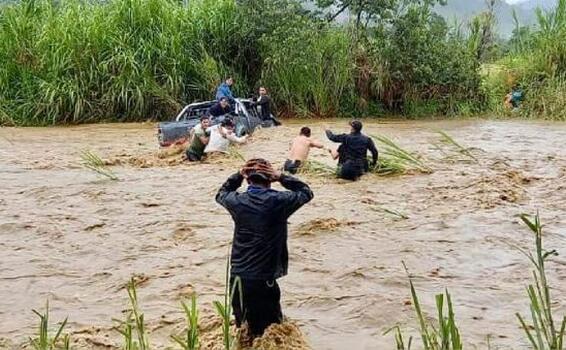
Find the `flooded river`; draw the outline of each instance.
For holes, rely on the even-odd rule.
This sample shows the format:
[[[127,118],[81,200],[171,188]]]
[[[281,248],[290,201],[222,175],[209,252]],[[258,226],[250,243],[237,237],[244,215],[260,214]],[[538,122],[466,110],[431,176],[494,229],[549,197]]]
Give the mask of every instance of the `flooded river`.
[[[566,124],[472,120],[417,122],[366,122],[365,133],[389,136],[406,149],[419,153],[435,172],[382,178],[371,174],[352,184],[314,175],[302,176],[312,187],[316,198],[290,218],[290,274],[281,280],[283,311],[300,326],[313,349],[394,349],[394,338],[382,332],[397,324],[414,336],[417,324],[410,300],[409,283],[401,261],[409,267],[426,313],[435,317],[434,294],[449,289],[466,349],[485,349],[488,335],[492,349],[528,349],[514,313],[529,311],[525,288],[531,277],[529,262],[514,246],[531,249],[534,239],[516,215],[540,211],[545,228],[545,245],[562,253],[547,266],[560,319],[566,310]],[[221,184],[242,163],[236,159],[218,160],[196,165],[181,164],[176,157],[159,158],[153,124],[127,124],[50,128],[0,128],[0,348],[19,349],[34,332],[38,321],[31,309],[41,310],[49,298],[52,323],[69,317],[68,329],[80,349],[107,349],[120,344],[112,318],[122,318],[127,305],[126,283],[133,274],[137,278],[139,299],[150,328],[152,344],[159,350],[173,345],[168,335],[183,330],[184,320],[179,301],[196,291],[203,316],[211,313],[211,301],[222,298],[225,266],[232,233],[232,221],[226,211],[214,202],[214,195]],[[290,141],[302,125],[298,122],[274,129],[262,129],[240,151],[245,158],[260,156],[282,166]],[[119,181],[109,181],[81,166],[81,151],[88,149],[110,162]],[[479,161],[473,163],[441,143],[437,128],[446,131],[461,144],[471,148]],[[332,160],[324,151],[313,150],[310,157],[331,166]],[[324,137],[322,124],[312,123],[313,134],[331,146]],[[330,122],[333,131],[348,131],[346,120]],[[402,212],[406,220],[390,212]]]

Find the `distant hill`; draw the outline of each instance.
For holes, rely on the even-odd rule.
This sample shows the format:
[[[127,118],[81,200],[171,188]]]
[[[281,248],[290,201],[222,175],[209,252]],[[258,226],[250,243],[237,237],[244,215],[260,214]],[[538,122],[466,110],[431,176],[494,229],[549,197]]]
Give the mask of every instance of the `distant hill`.
[[[501,0],[496,7],[496,13],[498,24],[498,32],[503,37],[509,37],[514,29],[514,23],[512,15],[513,10],[516,11],[520,25],[534,25],[536,22],[535,8],[539,7],[546,9],[550,9],[556,5],[556,0],[528,0],[517,2],[513,5]],[[448,20],[455,20],[460,23],[467,23],[472,17],[485,10],[486,6],[484,0],[449,0],[446,6],[437,6],[434,10]]]

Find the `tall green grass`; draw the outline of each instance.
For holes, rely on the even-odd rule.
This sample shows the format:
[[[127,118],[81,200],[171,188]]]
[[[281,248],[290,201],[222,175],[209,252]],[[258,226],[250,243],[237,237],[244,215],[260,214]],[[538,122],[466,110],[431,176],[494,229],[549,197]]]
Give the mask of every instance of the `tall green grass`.
[[[187,322],[187,328],[186,333],[184,338],[174,335],[170,336],[174,341],[181,346],[183,350],[196,350],[200,349],[199,330],[199,313],[197,307],[197,298],[194,293],[191,298],[190,309],[185,302],[182,302],[182,307],[185,313],[186,318]]]
[[[531,253],[523,251],[534,266],[533,274],[534,284],[530,284],[527,288],[527,293],[530,300],[531,324],[528,324],[525,318],[518,313],[516,315],[530,343],[535,350],[560,350],[564,349],[564,338],[566,327],[566,316],[563,317],[561,321],[554,319],[552,307],[553,302],[550,292],[551,288],[547,280],[545,264],[548,258],[558,255],[555,250],[548,251],[544,249],[542,240],[544,236],[538,213],[534,218],[524,215],[520,216],[522,220],[534,234],[535,240],[535,256]]]
[[[420,334],[422,345],[425,350],[462,350],[463,344],[460,335],[460,331],[456,323],[451,297],[447,289],[444,294],[439,294],[435,296],[437,316],[437,320],[436,324],[428,319],[423,312],[418,296],[411,277],[409,275],[409,280],[412,300],[418,321]],[[395,336],[396,348],[399,350],[410,350],[412,345],[413,337],[409,337],[406,341],[399,326],[397,326],[384,333],[386,334],[394,330]],[[407,269],[406,267],[403,262],[403,266]]]
[[[134,278],[131,278],[127,285],[127,291],[130,303],[130,308],[127,313],[125,321],[118,321],[119,325],[115,328],[123,337],[123,350],[150,350],[150,346],[149,337],[147,333],[146,325],[144,316],[139,307],[136,288],[136,283]]]

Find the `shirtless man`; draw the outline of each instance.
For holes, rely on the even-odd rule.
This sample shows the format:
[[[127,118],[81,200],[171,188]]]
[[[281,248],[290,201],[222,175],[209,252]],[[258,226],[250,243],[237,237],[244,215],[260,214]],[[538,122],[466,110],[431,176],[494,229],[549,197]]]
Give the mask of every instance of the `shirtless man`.
[[[311,130],[307,127],[301,128],[299,136],[294,139],[290,149],[289,157],[286,161],[284,165],[284,170],[292,174],[296,173],[301,165],[307,160],[309,154],[310,148],[314,147],[322,149],[325,146],[317,140],[311,138]]]

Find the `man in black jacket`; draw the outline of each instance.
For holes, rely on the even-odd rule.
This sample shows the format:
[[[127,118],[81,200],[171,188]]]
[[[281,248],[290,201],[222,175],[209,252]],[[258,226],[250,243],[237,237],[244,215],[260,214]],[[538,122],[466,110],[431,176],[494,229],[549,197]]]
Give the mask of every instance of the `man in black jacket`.
[[[283,318],[280,303],[280,290],[276,280],[286,275],[288,266],[287,233],[287,219],[296,211],[314,197],[308,185],[294,177],[274,171],[270,163],[263,159],[252,159],[237,173],[230,176],[217,193],[216,201],[228,210],[234,221],[235,225],[231,256],[231,274],[230,283],[233,287],[237,276],[241,280],[243,304],[240,304],[239,290],[237,288],[232,303],[237,326],[240,327],[243,322],[247,322],[252,336],[260,336],[270,324],[281,322]],[[271,182],[278,182],[289,191],[278,191],[271,188]],[[249,185],[246,192],[236,192],[245,178]]]
[[[208,113],[210,115],[214,117],[225,115],[231,112],[232,111],[228,98],[224,97],[222,97],[219,101],[209,108]]]
[[[350,123],[351,129],[350,134],[341,134],[337,135],[332,133],[329,129],[326,129],[326,134],[329,140],[342,144],[339,146],[341,166],[338,176],[344,179],[351,180],[357,180],[361,175],[369,170],[367,155],[368,149],[372,155],[372,167],[377,164],[378,156],[378,151],[372,139],[362,134],[361,132],[363,124],[359,121],[355,120]]]

